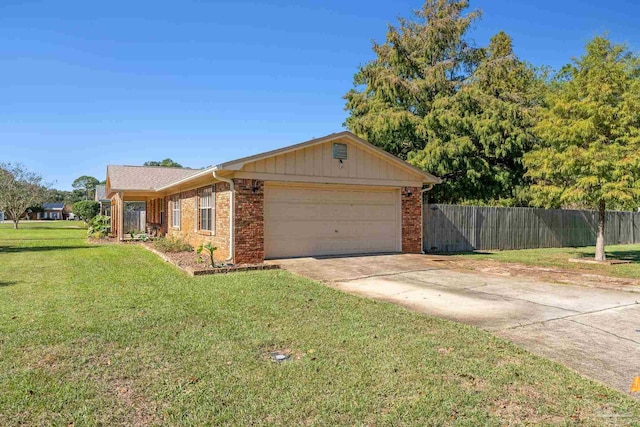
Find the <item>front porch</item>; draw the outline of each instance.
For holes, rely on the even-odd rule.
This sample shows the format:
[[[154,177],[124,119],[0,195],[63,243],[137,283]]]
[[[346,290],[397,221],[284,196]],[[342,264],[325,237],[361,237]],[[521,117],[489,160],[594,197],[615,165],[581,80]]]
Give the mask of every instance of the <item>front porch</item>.
[[[131,233],[140,234],[146,234],[152,237],[159,237],[165,235],[167,230],[165,211],[165,197],[160,197],[154,192],[117,192],[111,199],[111,226],[112,234],[120,241],[130,240]]]

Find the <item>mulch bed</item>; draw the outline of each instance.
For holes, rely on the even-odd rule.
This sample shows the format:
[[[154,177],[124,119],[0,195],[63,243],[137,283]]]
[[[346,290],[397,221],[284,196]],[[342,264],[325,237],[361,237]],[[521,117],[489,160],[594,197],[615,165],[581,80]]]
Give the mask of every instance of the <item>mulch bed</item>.
[[[151,242],[145,242],[140,244],[148,250],[154,253],[164,260],[176,266],[192,276],[196,276],[214,274],[222,274],[235,272],[239,272],[280,269],[280,266],[275,264],[249,264],[227,265],[220,267],[213,268],[205,261],[201,261],[199,255],[192,251],[184,252],[175,252],[167,253],[156,250]]]

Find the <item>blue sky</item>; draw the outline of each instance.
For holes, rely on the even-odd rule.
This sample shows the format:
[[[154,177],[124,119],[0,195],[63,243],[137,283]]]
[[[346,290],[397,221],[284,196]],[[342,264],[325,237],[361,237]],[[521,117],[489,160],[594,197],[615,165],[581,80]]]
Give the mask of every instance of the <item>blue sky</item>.
[[[352,87],[352,77],[358,66],[372,59],[371,40],[383,41],[387,24],[421,6],[421,1],[334,0],[316,1],[130,1],[1,1],[0,10],[0,161],[21,162],[61,189],[69,189],[73,180],[82,174],[104,179],[106,164],[137,164],[169,157],[187,166],[201,167],[340,131],[346,115],[342,96]],[[546,64],[558,68],[580,53],[586,41],[607,31],[614,40],[628,43],[633,50],[640,48],[640,32],[635,21],[640,14],[640,2],[628,0],[550,1],[472,0],[472,6],[485,12],[470,36],[480,45],[486,44],[491,35],[503,29],[513,37],[517,55],[536,65]]]

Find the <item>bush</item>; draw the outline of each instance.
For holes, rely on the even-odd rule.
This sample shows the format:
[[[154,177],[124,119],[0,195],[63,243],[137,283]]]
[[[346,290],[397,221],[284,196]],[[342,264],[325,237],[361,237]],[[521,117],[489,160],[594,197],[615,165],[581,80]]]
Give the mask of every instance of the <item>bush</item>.
[[[193,247],[188,243],[178,236],[170,235],[166,237],[160,237],[154,241],[154,248],[162,252],[182,252],[193,251]]]
[[[100,210],[100,206],[99,202],[91,201],[80,201],[73,204],[72,210],[74,214],[80,216],[88,225],[91,220],[99,214]]]
[[[110,228],[110,222],[111,218],[108,216],[99,215],[94,217],[89,221],[88,236],[94,238],[99,239],[107,235]]]

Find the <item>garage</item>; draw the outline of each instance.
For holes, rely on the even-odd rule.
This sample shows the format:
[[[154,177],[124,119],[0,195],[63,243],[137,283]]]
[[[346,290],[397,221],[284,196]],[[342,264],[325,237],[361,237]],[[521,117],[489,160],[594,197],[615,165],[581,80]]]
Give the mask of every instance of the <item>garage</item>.
[[[265,258],[277,258],[355,254],[400,252],[402,248],[401,227],[400,191],[396,188],[380,188],[359,186],[313,185],[296,185],[269,182],[265,184],[264,205],[264,234]]]

